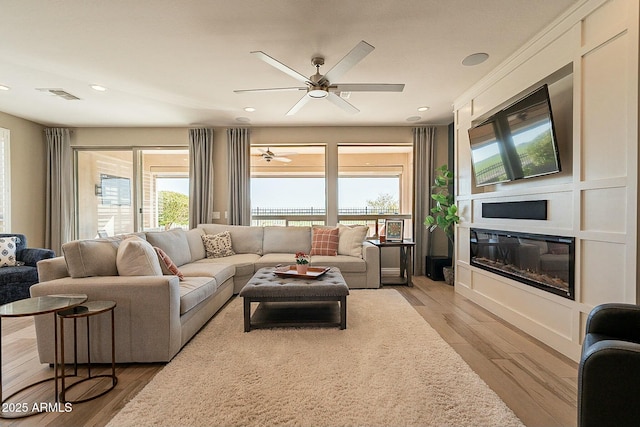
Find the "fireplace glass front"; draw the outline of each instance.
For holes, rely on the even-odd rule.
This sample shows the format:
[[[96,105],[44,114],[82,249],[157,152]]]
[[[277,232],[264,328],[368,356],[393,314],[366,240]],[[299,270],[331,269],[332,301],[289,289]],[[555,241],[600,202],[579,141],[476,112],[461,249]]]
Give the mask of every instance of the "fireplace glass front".
[[[475,266],[570,299],[574,300],[575,239],[571,237],[554,236],[493,230],[477,229],[472,228],[470,245],[471,251],[471,264]]]

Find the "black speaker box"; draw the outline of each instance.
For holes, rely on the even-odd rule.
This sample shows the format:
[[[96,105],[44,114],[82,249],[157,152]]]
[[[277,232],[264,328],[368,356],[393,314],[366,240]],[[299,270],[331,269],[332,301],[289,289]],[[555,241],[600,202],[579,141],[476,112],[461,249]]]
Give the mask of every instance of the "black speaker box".
[[[534,200],[530,201],[505,202],[489,203],[482,203],[482,218],[488,218],[522,219],[547,220],[547,200]]]
[[[443,281],[444,279],[442,268],[452,265],[452,258],[444,256],[426,256],[426,276],[435,281]]]

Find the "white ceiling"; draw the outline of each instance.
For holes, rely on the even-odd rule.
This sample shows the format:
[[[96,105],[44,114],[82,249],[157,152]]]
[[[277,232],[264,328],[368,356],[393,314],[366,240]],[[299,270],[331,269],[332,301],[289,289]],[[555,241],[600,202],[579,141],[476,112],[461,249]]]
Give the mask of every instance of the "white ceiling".
[[[50,126],[88,127],[97,126],[247,126],[246,117],[253,126],[328,125],[332,126],[446,124],[452,121],[452,101],[579,0],[130,0],[0,0],[0,84],[12,89],[0,92],[0,111]],[[303,92],[235,94],[234,89],[300,86],[298,82],[248,53],[259,49],[306,76],[316,73],[310,61],[313,56],[324,56],[327,64],[320,70],[325,73],[363,39],[376,49],[335,83],[405,83],[403,93],[353,93],[348,101],[362,111],[351,116],[326,100],[312,101],[293,117],[285,114],[298,100]],[[469,53],[488,52],[489,60],[472,68],[460,64]],[[42,92],[37,88],[60,88],[82,99],[71,102]],[[107,92],[96,92],[88,86],[95,83],[108,87]],[[417,112],[417,106],[430,106],[428,112]],[[243,107],[256,107],[256,112],[244,112]],[[420,116],[419,121],[406,121],[410,116]]]

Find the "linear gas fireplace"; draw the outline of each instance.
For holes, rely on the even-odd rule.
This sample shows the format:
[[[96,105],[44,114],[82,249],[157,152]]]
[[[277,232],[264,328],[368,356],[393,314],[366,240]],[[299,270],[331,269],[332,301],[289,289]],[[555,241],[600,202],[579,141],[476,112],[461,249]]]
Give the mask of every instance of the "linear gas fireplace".
[[[569,237],[553,236],[471,228],[471,264],[475,266],[512,279],[570,299],[575,299],[574,289],[575,247],[575,238]]]

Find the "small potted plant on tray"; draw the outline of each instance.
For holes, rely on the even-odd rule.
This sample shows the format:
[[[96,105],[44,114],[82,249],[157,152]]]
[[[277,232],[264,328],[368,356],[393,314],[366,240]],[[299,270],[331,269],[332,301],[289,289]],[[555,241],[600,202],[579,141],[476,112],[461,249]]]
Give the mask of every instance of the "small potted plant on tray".
[[[298,252],[295,254],[296,264],[296,269],[298,274],[307,274],[308,267],[309,263],[309,258],[307,254],[303,252]]]

